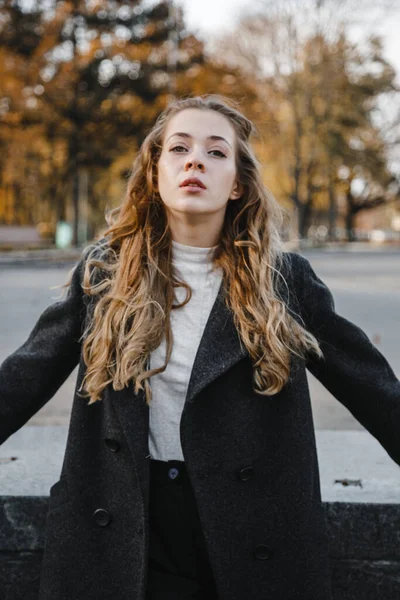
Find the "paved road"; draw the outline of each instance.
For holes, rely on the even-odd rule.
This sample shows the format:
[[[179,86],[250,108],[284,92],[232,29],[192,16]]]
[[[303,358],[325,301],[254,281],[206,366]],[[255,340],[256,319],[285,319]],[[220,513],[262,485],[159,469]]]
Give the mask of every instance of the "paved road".
[[[399,315],[400,301],[400,252],[348,252],[340,251],[330,252],[313,250],[303,253],[310,261],[317,273],[333,292],[338,313],[360,326],[388,360],[396,373],[400,378],[400,319]],[[0,269],[0,363],[15,349],[24,342],[41,312],[50,304],[56,300],[61,290],[51,290],[50,287],[64,283],[69,267],[9,267]],[[318,429],[363,429],[354,417],[308,372],[315,426]],[[30,419],[28,425],[68,424],[71,410],[77,370],[75,370],[49,403]]]

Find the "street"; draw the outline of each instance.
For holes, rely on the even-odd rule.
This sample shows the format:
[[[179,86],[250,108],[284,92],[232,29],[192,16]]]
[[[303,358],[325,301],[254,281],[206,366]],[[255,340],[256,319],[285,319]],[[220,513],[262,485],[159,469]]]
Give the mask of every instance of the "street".
[[[363,329],[379,350],[386,357],[396,374],[400,378],[400,252],[389,251],[361,252],[311,250],[302,252],[309,260],[318,275],[330,288],[334,297],[337,312]],[[64,282],[71,265],[66,267],[26,266],[5,267],[0,270],[0,283],[2,292],[0,298],[0,362],[25,341],[41,312],[61,295],[62,290],[49,289]],[[312,375],[308,373],[314,419],[316,429],[329,429],[338,430],[363,428],[354,418]],[[69,423],[77,370],[76,368],[53,398],[29,421],[28,425],[64,425]]]

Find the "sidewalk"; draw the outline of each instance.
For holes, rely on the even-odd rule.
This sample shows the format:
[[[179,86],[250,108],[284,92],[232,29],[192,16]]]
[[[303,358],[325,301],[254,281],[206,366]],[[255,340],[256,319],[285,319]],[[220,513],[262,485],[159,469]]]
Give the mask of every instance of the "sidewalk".
[[[62,265],[76,262],[79,260],[86,245],[65,249],[52,248],[29,250],[20,249],[12,250],[0,250],[0,268],[6,266],[18,266],[49,265],[54,266],[58,264]],[[328,252],[326,253],[339,252],[353,253],[360,252],[364,253],[373,252],[400,253],[400,244],[396,243],[388,243],[382,244],[363,242],[353,242],[349,243],[337,242],[329,242],[323,245],[314,246],[304,240],[300,243],[296,242],[286,242],[283,248],[287,251],[298,252]]]
[[[396,253],[400,253],[400,242],[388,242],[384,243],[357,241],[359,242],[327,242],[323,244],[313,244],[304,239],[300,243],[295,241],[285,243],[285,250],[290,251],[322,252],[333,253],[337,252],[352,253],[366,253],[371,252]]]
[[[317,246],[313,246],[302,242],[300,246],[302,250],[316,250],[330,252],[396,252],[400,253],[400,243],[396,242],[389,243],[363,242],[352,242],[348,243],[342,242],[329,242],[323,245]]]
[[[59,264],[62,265],[77,262],[81,257],[83,250],[86,246],[82,246],[73,248],[63,249],[54,248],[31,250],[23,250],[23,249],[7,251],[0,251],[0,268],[6,266],[32,266],[38,264],[49,265],[54,266]]]

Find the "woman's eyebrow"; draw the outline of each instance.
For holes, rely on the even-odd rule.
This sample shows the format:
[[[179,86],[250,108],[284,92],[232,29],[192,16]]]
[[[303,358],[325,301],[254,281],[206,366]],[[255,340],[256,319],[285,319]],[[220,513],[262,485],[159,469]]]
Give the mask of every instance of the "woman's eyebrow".
[[[216,140],[220,140],[224,141],[231,147],[232,147],[230,143],[224,138],[222,136],[214,135],[210,135],[212,136],[208,136],[207,139]],[[174,136],[179,136],[188,138],[192,138],[193,137],[189,134],[184,132],[175,132],[177,133],[173,133],[166,141],[169,139]]]

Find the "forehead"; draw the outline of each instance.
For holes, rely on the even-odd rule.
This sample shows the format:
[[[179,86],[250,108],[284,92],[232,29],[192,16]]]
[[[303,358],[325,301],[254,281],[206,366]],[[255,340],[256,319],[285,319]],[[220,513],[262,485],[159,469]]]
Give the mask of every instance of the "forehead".
[[[169,119],[163,136],[165,141],[176,132],[184,132],[189,134],[195,138],[206,138],[211,135],[219,135],[225,138],[233,147],[235,140],[235,131],[227,117],[213,110],[195,109],[184,109]]]

